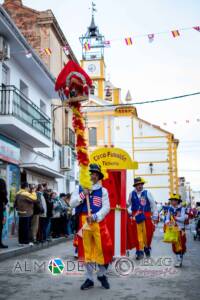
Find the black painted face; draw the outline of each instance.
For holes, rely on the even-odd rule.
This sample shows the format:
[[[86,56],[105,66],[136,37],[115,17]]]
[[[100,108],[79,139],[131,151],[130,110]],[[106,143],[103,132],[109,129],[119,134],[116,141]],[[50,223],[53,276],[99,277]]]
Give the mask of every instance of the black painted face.
[[[97,172],[91,172],[90,174],[92,183],[95,184],[99,181],[99,173]]]
[[[171,201],[172,206],[176,207],[176,205],[177,207],[179,203],[180,202],[175,199],[174,199],[172,200]]]
[[[136,185],[135,188],[137,192],[141,192],[143,189],[143,185],[144,184],[140,183]]]

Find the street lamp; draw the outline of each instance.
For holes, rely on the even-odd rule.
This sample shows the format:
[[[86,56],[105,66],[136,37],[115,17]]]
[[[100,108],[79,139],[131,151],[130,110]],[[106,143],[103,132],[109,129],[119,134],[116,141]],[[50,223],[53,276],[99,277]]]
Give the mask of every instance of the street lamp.
[[[152,162],[149,163],[150,172],[152,175],[153,171],[153,166],[154,166]]]

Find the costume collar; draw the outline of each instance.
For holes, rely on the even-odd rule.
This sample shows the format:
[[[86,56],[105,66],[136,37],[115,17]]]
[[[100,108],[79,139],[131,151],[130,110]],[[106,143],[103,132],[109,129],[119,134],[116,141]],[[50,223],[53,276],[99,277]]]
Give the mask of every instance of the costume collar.
[[[92,191],[94,191],[100,189],[102,187],[100,183],[99,182],[95,184],[92,186]]]
[[[138,192],[135,188],[134,191],[135,191],[137,195],[141,195],[144,190],[144,189],[140,192]]]
[[[175,209],[181,208],[181,205],[176,206],[176,207],[171,205],[172,208]]]

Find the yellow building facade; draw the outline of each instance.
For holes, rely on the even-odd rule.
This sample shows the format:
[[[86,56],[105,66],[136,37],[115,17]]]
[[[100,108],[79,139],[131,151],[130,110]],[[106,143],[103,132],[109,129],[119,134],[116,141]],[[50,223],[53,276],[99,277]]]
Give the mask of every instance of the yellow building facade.
[[[131,191],[133,183],[134,177],[141,176],[146,180],[146,188],[150,189],[157,202],[164,203],[168,201],[170,193],[178,192],[178,181],[177,154],[178,140],[174,138],[173,134],[157,126],[139,118],[136,108],[131,103],[131,96],[129,91],[125,99],[121,99],[121,89],[114,86],[110,81],[106,79],[106,67],[104,59],[103,46],[104,39],[94,22],[94,17],[92,17],[92,21],[87,33],[82,39],[83,42],[91,43],[91,47],[89,51],[83,53],[83,57],[81,65],[93,81],[93,88],[88,102],[84,106],[84,114],[86,122],[87,132],[87,138],[90,152],[103,146],[113,147],[118,147],[128,152],[132,159],[138,162],[139,166],[137,170],[127,172],[127,193]],[[93,39],[98,40],[98,45],[96,45]]]

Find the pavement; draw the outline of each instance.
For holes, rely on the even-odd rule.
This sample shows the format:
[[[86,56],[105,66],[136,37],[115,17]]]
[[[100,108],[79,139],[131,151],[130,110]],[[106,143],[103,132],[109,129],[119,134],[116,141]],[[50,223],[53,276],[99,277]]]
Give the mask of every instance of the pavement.
[[[36,245],[31,246],[29,245],[19,246],[18,241],[19,240],[15,237],[11,237],[7,239],[2,242],[6,245],[8,245],[8,248],[4,249],[0,249],[0,262],[10,258],[19,256],[20,255],[27,254],[32,252],[37,251],[48,248],[63,242],[66,242],[67,239],[65,237],[61,237],[56,239],[52,239],[51,241]],[[73,238],[71,237],[67,238],[70,240]]]
[[[8,259],[0,263],[0,299],[4,299],[27,300],[30,296],[36,299],[48,300],[55,299],[86,300],[90,299],[101,300],[105,299],[108,300],[114,299],[129,300],[135,299],[141,300],[145,299],[154,300],[165,300],[169,299],[176,300],[180,299],[183,300],[198,300],[200,292],[200,241],[194,241],[190,231],[187,231],[188,249],[184,259],[184,263],[182,269],[175,269],[173,266],[173,255],[171,249],[171,245],[162,242],[163,235],[160,228],[157,228],[152,245],[152,259],[136,262],[134,258],[134,252],[131,253],[129,258],[116,259],[110,268],[108,274],[111,290],[102,289],[99,282],[95,279],[95,286],[92,290],[81,291],[80,286],[84,280],[84,270],[73,257],[73,252],[72,241],[58,244],[48,248]],[[55,258],[60,258],[63,262],[65,267],[61,274],[54,275],[48,270],[49,261]]]

